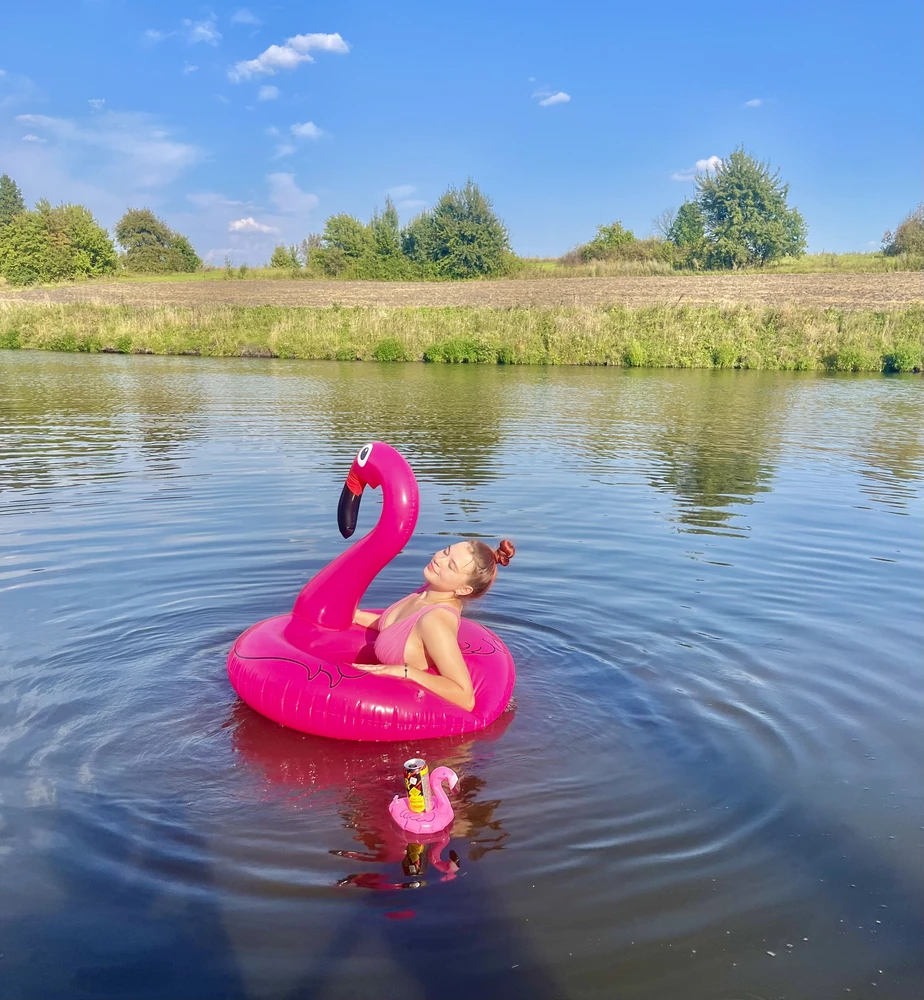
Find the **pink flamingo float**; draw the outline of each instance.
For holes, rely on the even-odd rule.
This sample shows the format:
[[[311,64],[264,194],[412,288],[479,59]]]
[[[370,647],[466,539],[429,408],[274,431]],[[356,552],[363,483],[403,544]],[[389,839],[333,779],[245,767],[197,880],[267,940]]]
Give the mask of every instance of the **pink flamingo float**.
[[[237,694],[252,708],[280,724],[304,732],[341,739],[368,741],[391,741],[437,737],[481,730],[497,719],[509,704],[515,681],[514,661],[503,642],[490,629],[463,617],[457,638],[474,686],[475,706],[470,713],[409,681],[370,674],[352,667],[353,662],[375,662],[372,650],[376,632],[352,623],[361,597],[377,574],[402,550],[413,533],[419,510],[419,493],[414,474],[401,454],[382,441],[365,445],[353,461],[338,505],[338,527],[346,539],[355,531],[362,493],[366,486],[383,489],[382,511],[376,527],[314,576],[299,593],[291,612],[254,624],[235,641],[227,660],[229,679]]]
[[[395,795],[389,806],[389,812],[396,823],[405,831],[414,834],[426,834],[438,832],[448,827],[454,817],[452,806],[443,787],[444,782],[448,783],[450,790],[454,790],[459,780],[457,774],[449,767],[441,766],[436,768],[428,776],[433,799],[433,810],[418,813],[411,809],[408,798]]]

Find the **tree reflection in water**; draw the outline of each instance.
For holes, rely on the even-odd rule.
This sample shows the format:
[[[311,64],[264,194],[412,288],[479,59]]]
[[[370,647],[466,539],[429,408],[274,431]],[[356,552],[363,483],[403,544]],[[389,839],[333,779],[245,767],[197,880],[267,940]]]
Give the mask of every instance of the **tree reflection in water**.
[[[740,513],[735,508],[753,503],[757,494],[770,491],[774,472],[773,459],[779,446],[786,395],[778,381],[768,382],[755,373],[706,372],[679,382],[666,400],[653,444],[661,465],[650,480],[655,488],[673,493],[679,508],[677,521],[692,533],[741,533]]]

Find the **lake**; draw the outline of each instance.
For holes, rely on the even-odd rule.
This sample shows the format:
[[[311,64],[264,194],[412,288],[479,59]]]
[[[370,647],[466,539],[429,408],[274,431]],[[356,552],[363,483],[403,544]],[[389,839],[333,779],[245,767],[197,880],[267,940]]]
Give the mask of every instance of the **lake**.
[[[459,998],[784,998],[919,997],[922,978],[922,808],[924,384],[919,376],[340,363],[48,354],[0,351],[0,995],[6,998]],[[502,636],[518,662],[513,707],[486,733],[428,744],[345,744],[284,730],[240,704],[225,678],[225,656],[235,637],[254,621],[287,611],[304,582],[346,547],[336,528],[337,498],[356,450],[376,438],[400,448],[418,475],[423,509],[413,541],[372,585],[363,605],[381,607],[417,586],[428,556],[457,536],[512,537],[518,555],[470,613]],[[463,776],[450,839],[413,852],[386,815],[405,759],[417,750]],[[376,492],[361,510],[360,532],[374,524]]]

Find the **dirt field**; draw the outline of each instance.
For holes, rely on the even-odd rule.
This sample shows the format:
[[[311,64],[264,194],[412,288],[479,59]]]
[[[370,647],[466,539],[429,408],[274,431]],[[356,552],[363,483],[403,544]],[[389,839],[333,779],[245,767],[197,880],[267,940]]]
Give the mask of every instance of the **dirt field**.
[[[225,304],[250,306],[273,305],[320,307],[337,303],[346,306],[414,307],[468,306],[479,307],[624,305],[634,307],[663,303],[674,305],[717,303],[726,304],[791,305],[856,309],[888,309],[924,302],[924,274],[915,271],[873,274],[739,275],[666,276],[609,278],[569,278],[443,283],[289,280],[237,280],[198,282],[97,282],[46,289],[0,289],[0,300],[61,303],[88,302],[102,304],[203,306]]]

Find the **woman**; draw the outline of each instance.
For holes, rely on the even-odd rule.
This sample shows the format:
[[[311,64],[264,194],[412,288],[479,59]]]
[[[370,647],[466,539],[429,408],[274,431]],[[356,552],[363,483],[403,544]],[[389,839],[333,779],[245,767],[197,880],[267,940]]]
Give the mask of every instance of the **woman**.
[[[457,641],[462,606],[465,600],[479,597],[487,591],[495,580],[498,565],[506,566],[516,551],[510,540],[502,539],[496,551],[480,540],[460,541],[435,554],[423,572],[426,586],[392,605],[379,616],[370,612],[357,611],[354,623],[376,629],[380,632],[374,644],[378,664],[353,664],[358,668],[368,672],[409,680],[469,712],[475,704],[472,682]],[[437,674],[429,672],[430,667],[436,668]]]

